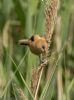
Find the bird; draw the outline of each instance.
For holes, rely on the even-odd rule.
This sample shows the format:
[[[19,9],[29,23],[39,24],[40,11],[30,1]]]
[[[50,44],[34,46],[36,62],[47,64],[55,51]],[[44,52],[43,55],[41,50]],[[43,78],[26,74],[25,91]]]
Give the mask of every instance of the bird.
[[[40,56],[40,54],[46,54],[47,53],[48,45],[47,41],[46,41],[45,37],[37,35],[32,35],[34,36],[30,36],[32,37],[28,39],[22,39],[18,41],[19,46],[20,45],[24,45],[27,46],[25,45],[29,46],[31,52],[36,55]]]

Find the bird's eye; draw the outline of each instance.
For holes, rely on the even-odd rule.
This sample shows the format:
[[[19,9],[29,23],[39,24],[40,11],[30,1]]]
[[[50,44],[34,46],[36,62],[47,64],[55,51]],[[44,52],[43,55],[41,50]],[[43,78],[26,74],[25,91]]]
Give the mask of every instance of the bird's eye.
[[[29,39],[32,41],[34,41],[34,36],[33,36]]]
[[[45,46],[43,45],[42,44],[42,48],[45,49]]]

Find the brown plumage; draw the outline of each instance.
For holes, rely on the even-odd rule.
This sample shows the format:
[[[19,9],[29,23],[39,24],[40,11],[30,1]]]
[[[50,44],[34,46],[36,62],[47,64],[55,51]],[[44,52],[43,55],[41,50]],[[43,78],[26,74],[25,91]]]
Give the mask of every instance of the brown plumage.
[[[32,53],[37,54],[35,55],[45,54],[47,52],[48,46],[46,39],[43,37],[38,36],[40,35],[34,35],[36,36],[32,36],[30,39],[26,40],[28,39],[23,39],[18,41],[18,44],[22,45],[26,45],[29,46],[30,49]]]

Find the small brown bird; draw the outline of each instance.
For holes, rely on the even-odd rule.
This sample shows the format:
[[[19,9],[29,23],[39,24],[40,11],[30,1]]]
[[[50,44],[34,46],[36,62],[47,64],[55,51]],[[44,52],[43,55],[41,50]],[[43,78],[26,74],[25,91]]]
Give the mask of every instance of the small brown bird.
[[[35,55],[45,54],[47,52],[48,46],[46,39],[43,37],[38,36],[40,35],[34,35],[36,36],[32,36],[30,39],[26,40],[28,39],[23,39],[18,41],[18,44],[22,45],[26,45],[29,46],[30,49],[32,53],[37,54]]]

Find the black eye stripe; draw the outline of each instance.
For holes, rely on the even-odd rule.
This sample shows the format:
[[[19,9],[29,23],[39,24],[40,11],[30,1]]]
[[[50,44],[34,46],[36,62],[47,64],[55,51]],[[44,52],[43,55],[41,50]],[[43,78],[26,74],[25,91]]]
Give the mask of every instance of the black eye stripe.
[[[33,36],[29,39],[32,41],[34,41],[34,36]]]
[[[45,49],[45,46],[43,45],[42,44],[42,48]]]

